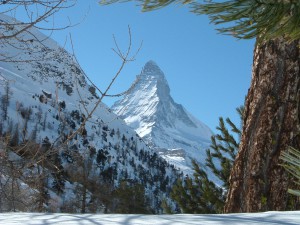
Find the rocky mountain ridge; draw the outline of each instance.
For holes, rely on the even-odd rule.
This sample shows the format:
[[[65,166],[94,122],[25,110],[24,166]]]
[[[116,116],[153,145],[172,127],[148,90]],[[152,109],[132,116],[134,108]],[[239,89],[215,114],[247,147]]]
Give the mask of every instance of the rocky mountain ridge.
[[[210,146],[210,138],[212,134],[211,130],[203,123],[190,114],[182,105],[175,102],[170,94],[170,88],[164,74],[157,64],[152,60],[146,63],[140,75],[138,75],[135,87],[122,99],[118,101],[112,106],[112,110],[118,115],[144,139],[148,145],[157,151],[160,155],[171,163],[175,165],[186,173],[192,173],[191,168],[191,158],[196,159],[199,163],[204,164],[206,155],[205,150]]]

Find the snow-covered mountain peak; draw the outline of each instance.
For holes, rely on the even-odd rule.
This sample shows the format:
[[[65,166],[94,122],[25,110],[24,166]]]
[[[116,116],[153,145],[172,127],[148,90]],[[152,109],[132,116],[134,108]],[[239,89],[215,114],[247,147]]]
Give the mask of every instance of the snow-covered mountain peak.
[[[146,76],[149,76],[164,77],[164,74],[157,64],[153,60],[149,60],[145,65],[142,71],[142,74]]]
[[[138,121],[146,121],[155,124],[157,116],[158,116],[157,112],[163,112],[163,106],[168,102],[173,101],[170,95],[170,89],[167,81],[163,72],[154,61],[150,60],[145,65],[142,70],[141,74],[137,76],[136,84],[132,90],[121,100],[120,104],[116,103],[112,107],[118,115],[122,115],[126,114],[126,117],[132,117],[127,119],[127,121],[132,120],[130,123],[133,128],[136,128],[141,126]],[[151,130],[152,126],[148,128]],[[146,132],[150,132],[148,129]]]
[[[135,87],[121,100],[117,102],[112,106],[112,110],[118,115],[125,120],[128,125],[135,129],[138,134],[145,139],[148,144],[156,149],[160,154],[165,155],[165,158],[176,164],[180,161],[179,166],[186,169],[188,164],[189,158],[195,158],[204,162],[206,149],[209,145],[212,132],[206,125],[195,118],[180,104],[176,103],[171,96],[169,86],[164,74],[157,64],[151,60],[146,63],[141,73],[137,78]]]
[[[152,60],[151,60],[147,62],[143,68],[141,73],[138,77],[139,81],[138,87],[135,89],[139,89],[141,90],[145,93],[150,93],[149,97],[151,97],[151,101],[153,100],[153,96],[157,97],[156,101],[169,101],[170,97],[170,89],[167,81],[163,72],[157,64]]]

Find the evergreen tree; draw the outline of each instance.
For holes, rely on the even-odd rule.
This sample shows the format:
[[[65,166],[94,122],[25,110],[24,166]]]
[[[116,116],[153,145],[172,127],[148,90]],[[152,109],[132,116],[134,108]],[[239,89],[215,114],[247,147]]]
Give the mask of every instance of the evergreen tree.
[[[146,214],[150,213],[147,202],[144,188],[141,184],[129,182],[130,181],[121,181],[118,188],[113,192],[113,197],[114,195],[116,205],[114,211],[115,213],[136,214]]]
[[[9,84],[9,82],[5,82],[4,90],[4,94],[1,97],[1,105],[3,120],[7,120],[8,114],[8,109],[9,103],[11,92]]]
[[[42,124],[42,128],[44,132],[46,128],[47,115],[47,111],[44,115],[43,123]]]
[[[23,122],[24,126],[23,124],[22,135],[23,140],[24,142],[27,138],[28,128],[28,123],[32,114],[32,110],[29,106],[28,108],[21,108],[20,111],[21,117],[22,115]]]
[[[161,205],[162,210],[163,208],[163,213],[166,214],[172,214],[173,213],[172,206],[171,208],[166,199],[163,199]]]
[[[112,138],[115,134],[115,130],[113,128],[110,133],[110,135]]]
[[[226,126],[223,118],[221,116],[219,119],[219,125],[216,129],[221,133],[211,136],[211,146],[212,152],[209,148],[207,151],[206,166],[210,168],[215,176],[223,183],[223,187],[227,190],[229,187],[229,178],[232,166],[234,162],[236,155],[238,151],[241,134],[241,130],[228,118],[226,120],[227,125],[229,125],[230,131]],[[244,108],[242,106],[236,109],[240,117],[241,121],[243,120],[243,114]],[[220,165],[216,165],[215,159],[220,162]]]
[[[38,191],[36,192],[35,192],[33,196],[35,205],[34,210],[38,212],[44,212],[46,211],[46,207],[45,206],[47,205],[50,198],[50,195],[47,188],[48,179],[47,181],[48,173],[47,169],[43,168],[45,163],[43,158],[40,163],[42,165],[37,165],[36,169],[37,169],[36,174],[30,176],[33,181],[33,187]]]
[[[299,94],[300,54],[299,50],[300,26],[300,2],[295,0],[287,1],[253,1],[249,0],[237,1],[232,0],[221,3],[210,2],[201,6],[198,12],[208,14],[212,22],[216,24],[230,24],[218,31],[244,39],[256,37],[257,41],[254,53],[252,80],[245,104],[245,115],[243,123],[243,130],[238,154],[231,172],[230,185],[224,212],[251,212],[271,210],[280,210],[297,209],[289,207],[289,196],[285,194],[292,181],[281,166],[280,155],[285,152],[288,146],[299,148],[300,144],[299,130],[300,122],[297,115],[299,111]]]
[[[30,141],[36,142],[37,138],[38,130],[38,123],[36,123],[31,133],[30,137]]]
[[[219,117],[219,125],[216,129],[220,131],[220,134],[213,135],[211,138],[212,143],[211,148],[206,151],[207,156],[206,161],[206,165],[221,182],[222,186],[217,185],[209,179],[206,171],[197,164],[195,160],[193,160],[194,179],[187,176],[183,180],[179,179],[172,190],[171,196],[178,204],[183,212],[184,213],[222,213],[226,198],[226,191],[229,187],[229,178],[231,169],[238,149],[239,143],[236,139],[240,139],[241,132],[228,117],[226,120],[227,125],[229,125],[230,131],[226,126],[223,118]],[[242,121],[243,110],[243,106],[237,109]]]
[[[20,140],[19,133],[19,125],[17,124],[15,124],[13,134],[10,139],[10,143],[9,143],[11,147],[15,147],[18,146]]]
[[[0,137],[4,136],[3,135],[3,123],[4,122],[0,121]]]

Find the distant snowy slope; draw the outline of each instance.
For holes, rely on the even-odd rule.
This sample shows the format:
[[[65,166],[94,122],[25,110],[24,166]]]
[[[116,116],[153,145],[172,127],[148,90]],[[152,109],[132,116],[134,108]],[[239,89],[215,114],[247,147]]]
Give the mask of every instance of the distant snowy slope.
[[[179,167],[185,172],[190,173],[190,169],[191,165],[190,158],[194,158],[204,164],[205,156],[205,151],[208,147],[210,143],[210,138],[212,134],[211,130],[203,123],[190,114],[183,106],[175,102],[171,96],[169,86],[164,74],[154,61],[150,61],[145,64],[141,74],[137,76],[137,84],[123,99],[117,102],[112,106],[112,110],[118,115],[125,120],[128,125],[135,129],[138,134],[145,139],[147,143],[162,155],[166,159],[170,162]]]
[[[8,213],[0,214],[0,224],[11,225],[39,225],[43,224],[52,225],[96,225],[150,225],[148,224],[156,225],[224,225],[253,225],[257,224],[262,225],[300,225],[300,211],[290,211],[288,212],[275,212],[253,213],[230,214],[204,215],[190,215],[186,214],[176,215],[140,215],[108,214],[104,215],[88,214],[48,214],[26,213]]]
[[[82,122],[92,110],[99,98],[94,87],[86,81],[84,72],[70,54],[51,39],[45,36],[36,29],[31,29],[26,33],[22,34],[22,43],[16,39],[11,39],[7,42],[0,42],[0,48],[3,55],[8,56],[7,60],[0,60],[0,97],[6,94],[6,87],[9,87],[8,95],[9,99],[7,118],[3,118],[3,107],[0,107],[0,135],[10,133],[19,134],[19,142],[33,139],[38,143],[42,143],[46,140],[49,145],[55,145],[65,170],[72,168],[73,159],[71,155],[79,152],[83,158],[87,158],[92,164],[90,174],[94,174],[99,180],[106,180],[116,186],[123,180],[142,184],[145,189],[146,194],[154,211],[159,212],[161,199],[168,196],[168,192],[178,176],[178,172],[144,143],[134,130],[125,124],[123,120],[118,118],[106,105],[101,103],[86,123],[83,130],[72,140],[65,142],[68,137],[79,128]],[[74,186],[59,193],[63,199],[73,196],[69,193]],[[0,20],[3,22],[14,19],[2,14]],[[0,32],[11,32],[1,26]],[[67,147],[62,147],[62,143],[68,143]],[[11,29],[19,29],[17,26]],[[52,188],[52,184],[48,184]]]

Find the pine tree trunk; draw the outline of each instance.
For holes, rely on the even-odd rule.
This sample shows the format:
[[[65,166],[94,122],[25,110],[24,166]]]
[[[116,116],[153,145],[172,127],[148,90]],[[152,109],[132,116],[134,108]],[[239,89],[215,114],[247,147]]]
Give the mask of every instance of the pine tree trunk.
[[[286,172],[279,164],[280,162],[279,157],[281,152],[286,150],[288,145],[299,149],[300,145],[299,105],[300,99],[300,75],[299,68],[300,64],[299,47],[299,41],[288,43],[281,38],[267,43],[256,48],[254,54],[254,59],[251,85],[246,99],[244,116],[243,129],[240,147],[230,177],[230,186],[224,211],[227,212],[253,212],[271,210],[286,210],[288,199],[287,188],[291,183]]]

